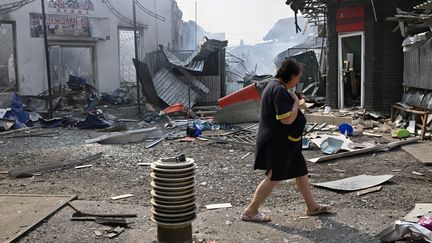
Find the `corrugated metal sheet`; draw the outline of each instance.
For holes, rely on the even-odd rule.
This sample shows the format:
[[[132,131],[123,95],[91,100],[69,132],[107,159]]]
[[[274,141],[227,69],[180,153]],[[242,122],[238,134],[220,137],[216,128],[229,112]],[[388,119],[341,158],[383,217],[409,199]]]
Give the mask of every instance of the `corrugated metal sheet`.
[[[208,94],[202,95],[198,102],[209,103],[216,103],[219,98],[221,98],[221,83],[219,76],[198,76],[197,79],[202,83],[209,88],[210,92]]]
[[[226,85],[226,89],[227,95],[228,95],[243,88],[244,86],[244,82],[227,82]]]
[[[420,4],[413,7],[413,9],[429,10],[432,9],[432,1],[427,1],[425,2]]]
[[[186,107],[190,107],[194,105],[199,96],[195,91],[191,89],[179,79],[171,73],[165,68],[161,68],[159,72],[155,75],[154,80],[155,88],[158,95],[163,101],[170,105],[177,103],[183,103]],[[190,93],[191,104],[189,104],[189,91]]]
[[[164,52],[169,62],[176,66],[179,66],[189,70],[202,72],[204,67],[204,60],[208,59],[212,54],[222,48],[227,46],[227,41],[223,41],[215,40],[211,39],[206,41],[193,52],[188,58],[183,61],[173,53],[165,47],[160,45],[161,50]]]
[[[187,71],[184,69],[180,67],[178,68],[177,68],[185,77],[187,83],[190,83],[193,88],[199,93],[205,93],[205,94],[209,93],[210,89],[209,91],[208,87],[203,84]]]
[[[418,48],[412,51],[404,53],[404,86],[413,87],[417,88],[424,89],[432,90],[432,69],[430,68],[432,65],[432,39],[430,39]]]
[[[204,65],[204,61],[189,61],[188,59],[185,61],[180,60],[178,57],[171,52],[165,47],[164,46],[160,46],[160,47],[164,53],[169,62],[176,66],[182,67],[189,70],[194,71],[199,71],[199,72],[203,71]]]

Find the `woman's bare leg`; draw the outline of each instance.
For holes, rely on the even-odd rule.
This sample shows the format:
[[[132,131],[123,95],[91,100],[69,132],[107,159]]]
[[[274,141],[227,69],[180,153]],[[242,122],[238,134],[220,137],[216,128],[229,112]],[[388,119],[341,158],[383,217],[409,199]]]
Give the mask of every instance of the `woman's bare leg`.
[[[315,200],[312,193],[308,177],[309,176],[305,175],[300,177],[295,178],[295,179],[298,189],[303,197],[304,201],[305,201],[307,208],[308,211],[313,211],[319,208],[319,205]]]
[[[244,211],[243,214],[245,214],[248,216],[252,217],[257,214],[260,206],[266,199],[271,193],[272,191],[278,183],[278,181],[274,181],[270,180],[271,176],[271,170],[267,175],[265,179],[261,181],[261,182],[257,187],[253,198],[251,203],[249,205]]]

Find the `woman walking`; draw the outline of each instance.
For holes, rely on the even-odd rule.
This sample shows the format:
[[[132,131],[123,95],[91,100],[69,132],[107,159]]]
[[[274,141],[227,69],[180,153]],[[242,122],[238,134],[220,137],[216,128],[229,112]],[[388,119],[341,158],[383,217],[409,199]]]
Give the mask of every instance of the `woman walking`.
[[[257,187],[252,201],[242,214],[241,219],[245,221],[260,222],[267,222],[272,221],[270,217],[259,211],[259,207],[271,193],[279,181],[295,178],[297,186],[306,204],[306,209],[305,214],[311,216],[327,212],[332,206],[319,204],[315,200],[312,194],[308,177],[308,172],[305,160],[302,154],[302,134],[307,120],[299,108],[299,98],[294,92],[290,92],[298,83],[303,73],[303,68],[301,64],[291,59],[286,59],[278,70],[274,80],[270,81],[267,85],[262,94],[261,101],[261,113],[256,146],[254,169],[265,170],[266,177]]]

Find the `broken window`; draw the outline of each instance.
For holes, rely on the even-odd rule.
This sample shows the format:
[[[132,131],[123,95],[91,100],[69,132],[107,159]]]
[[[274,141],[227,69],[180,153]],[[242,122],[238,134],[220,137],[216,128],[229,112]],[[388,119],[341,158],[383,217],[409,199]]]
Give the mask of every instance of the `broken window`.
[[[2,22],[0,20],[0,82],[0,91],[11,91],[16,90],[17,86],[17,77],[15,51],[15,27],[14,23]]]
[[[93,46],[76,47],[64,46],[58,45],[56,46],[49,46],[50,53],[51,73],[52,85],[53,89],[58,90],[58,88],[66,84],[69,79],[69,75],[74,75],[86,79],[90,84],[95,85],[95,73],[94,69],[93,56]]]

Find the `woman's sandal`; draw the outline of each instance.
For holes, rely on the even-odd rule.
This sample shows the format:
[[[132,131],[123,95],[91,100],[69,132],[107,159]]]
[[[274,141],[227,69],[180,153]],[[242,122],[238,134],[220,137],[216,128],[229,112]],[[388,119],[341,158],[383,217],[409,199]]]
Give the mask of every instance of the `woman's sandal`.
[[[271,220],[271,218],[267,215],[261,212],[260,212],[255,215],[256,216],[251,217],[243,213],[242,215],[241,213],[241,220],[248,222],[259,222],[261,223],[266,222],[270,222]]]
[[[308,216],[313,216],[321,214],[328,213],[329,211],[332,207],[329,205],[327,205],[319,204],[319,206],[316,210],[312,211],[307,211],[306,209],[305,214]]]

